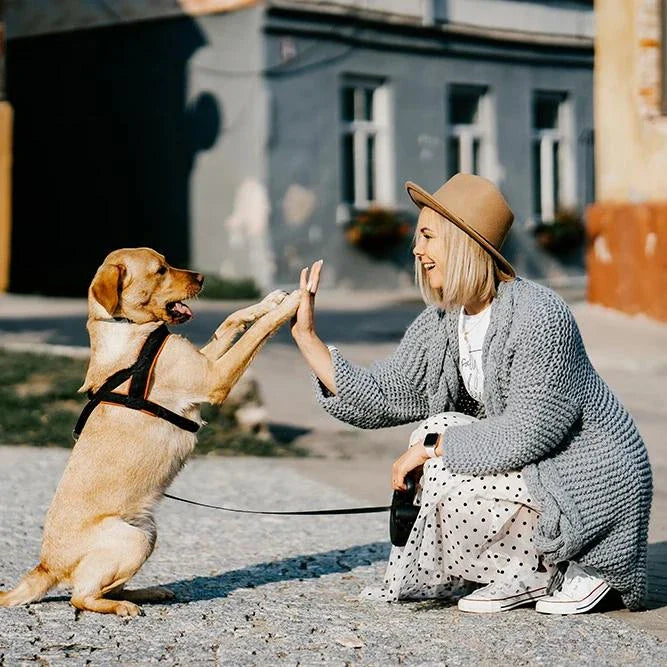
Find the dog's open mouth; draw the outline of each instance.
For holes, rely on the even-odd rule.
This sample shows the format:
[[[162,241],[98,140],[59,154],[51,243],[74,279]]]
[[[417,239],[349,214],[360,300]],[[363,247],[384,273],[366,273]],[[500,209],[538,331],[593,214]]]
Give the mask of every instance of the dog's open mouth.
[[[191,310],[187,305],[180,301],[166,303],[166,311],[174,323],[182,323],[189,320],[194,316]]]

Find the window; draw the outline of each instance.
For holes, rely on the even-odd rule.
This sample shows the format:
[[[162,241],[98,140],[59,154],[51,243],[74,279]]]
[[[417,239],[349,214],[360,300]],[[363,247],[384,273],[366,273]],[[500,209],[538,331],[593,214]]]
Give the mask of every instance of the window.
[[[553,222],[558,209],[575,206],[575,195],[574,166],[570,107],[566,93],[538,91],[534,93],[532,107],[532,133],[533,208],[537,222]]]
[[[485,88],[473,86],[463,86],[455,85],[450,88],[448,99],[448,114],[450,130],[448,144],[448,168],[450,176],[458,172],[486,175],[487,170],[485,165],[488,140],[489,116],[487,92]]]
[[[390,92],[388,87],[382,80],[345,77],[340,93],[341,141],[341,169],[342,199],[343,203],[356,208],[365,208],[372,204],[392,205],[394,201],[393,190],[393,158],[390,133]]]

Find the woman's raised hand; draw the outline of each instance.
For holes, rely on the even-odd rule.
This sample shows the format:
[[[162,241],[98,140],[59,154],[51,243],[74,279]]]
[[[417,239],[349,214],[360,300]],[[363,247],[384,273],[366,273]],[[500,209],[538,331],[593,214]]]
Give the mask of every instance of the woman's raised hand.
[[[336,388],[331,354],[328,348],[315,332],[314,313],[314,301],[318,286],[323,260],[317,260],[310,269],[304,267],[300,276],[300,286],[302,294],[296,315],[291,319],[291,333],[300,351],[312,370],[331,394],[336,394]]]
[[[300,287],[303,291],[301,300],[296,314],[291,322],[291,332],[293,337],[296,341],[304,339],[315,334],[314,311],[314,307],[315,295],[318,288],[323,261],[321,259],[313,263],[309,271],[308,266],[301,270],[300,279]]]

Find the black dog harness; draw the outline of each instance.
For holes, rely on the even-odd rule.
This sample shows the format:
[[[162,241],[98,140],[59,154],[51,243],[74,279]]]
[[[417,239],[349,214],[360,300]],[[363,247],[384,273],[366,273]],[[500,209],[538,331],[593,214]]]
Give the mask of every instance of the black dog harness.
[[[166,325],[162,324],[150,334],[142,347],[137,360],[132,366],[114,373],[96,392],[88,391],[89,402],[84,408],[73,431],[73,438],[77,440],[94,409],[101,403],[119,405],[161,418],[187,431],[194,433],[200,429],[199,424],[147,399],[151,377],[157,360],[170,333]],[[113,390],[131,378],[129,389],[127,394],[118,393]]]

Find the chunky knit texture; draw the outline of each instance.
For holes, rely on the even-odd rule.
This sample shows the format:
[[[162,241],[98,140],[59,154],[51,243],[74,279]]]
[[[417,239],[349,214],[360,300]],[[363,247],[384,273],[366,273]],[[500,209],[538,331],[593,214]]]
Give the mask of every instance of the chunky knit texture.
[[[500,283],[484,345],[482,358],[485,380],[482,405],[486,418],[472,424],[451,427],[445,435],[443,460],[450,471],[477,475],[521,469],[528,488],[542,509],[534,540],[536,548],[549,561],[573,560],[597,568],[630,609],[641,608],[645,594],[648,521],[652,494],[652,476],[645,446],[631,417],[591,365],[572,314],[563,300],[555,293],[532,282],[518,278],[510,283]],[[334,397],[313,377],[319,403],[334,417],[362,428],[381,428],[419,420],[441,412],[458,410],[479,416],[478,407],[462,388],[458,367],[457,310],[445,311],[429,305],[409,327],[393,356],[366,369],[348,362],[333,348],[332,353],[337,393]]]

